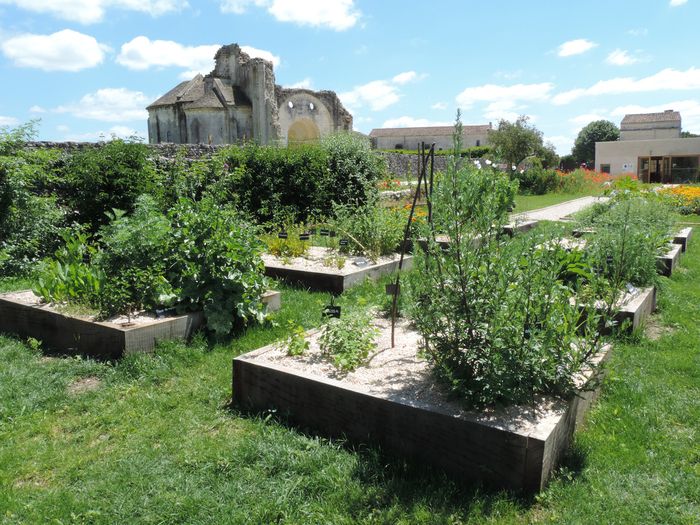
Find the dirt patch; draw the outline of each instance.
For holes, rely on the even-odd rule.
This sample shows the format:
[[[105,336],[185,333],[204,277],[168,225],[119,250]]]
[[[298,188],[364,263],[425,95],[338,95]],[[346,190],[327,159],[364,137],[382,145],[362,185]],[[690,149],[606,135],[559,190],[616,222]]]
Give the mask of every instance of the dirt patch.
[[[48,481],[40,477],[31,475],[32,476],[15,480],[13,484],[15,488],[21,489],[24,488],[45,488],[49,485]]]
[[[663,337],[672,334],[675,330],[673,327],[662,324],[658,316],[651,316],[645,321],[644,332],[647,338],[653,341],[657,341]]]
[[[74,381],[68,385],[67,390],[68,394],[73,395],[78,395],[86,392],[93,391],[97,389],[101,386],[101,381],[98,377],[90,376],[88,377],[81,378]]]

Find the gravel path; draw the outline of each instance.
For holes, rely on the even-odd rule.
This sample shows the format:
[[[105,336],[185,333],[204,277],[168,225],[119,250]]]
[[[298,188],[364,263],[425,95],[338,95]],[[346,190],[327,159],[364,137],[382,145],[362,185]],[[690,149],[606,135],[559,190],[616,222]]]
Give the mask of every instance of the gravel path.
[[[604,197],[586,196],[543,208],[510,215],[510,221],[537,220],[559,221],[566,217],[579,211],[597,202],[602,202],[608,199]]]

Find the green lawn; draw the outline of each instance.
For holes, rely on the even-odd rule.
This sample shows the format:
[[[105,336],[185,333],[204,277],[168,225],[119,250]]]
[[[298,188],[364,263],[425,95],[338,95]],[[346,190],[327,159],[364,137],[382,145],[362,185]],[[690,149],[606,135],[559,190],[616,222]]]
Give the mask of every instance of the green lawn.
[[[542,195],[516,195],[515,200],[515,207],[514,212],[523,212],[546,207],[593,194],[594,193],[589,192],[587,193],[578,193],[574,194],[560,193],[550,193]]]
[[[659,314],[652,324],[660,338],[652,340],[640,335],[616,347],[601,399],[577,437],[571,454],[548,488],[533,500],[462,485],[421,466],[386,458],[373,447],[351,448],[280,425],[275,414],[244,415],[229,407],[232,357],[275,340],[283,335],[290,318],[310,328],[320,322],[319,312],[328,295],[283,288],[284,306],[274,327],[255,328],[228,343],[212,345],[199,338],[189,345],[177,343],[162,344],[154,356],[133,356],[114,363],[44,356],[38,346],[0,336],[0,523],[186,523],[190,524],[259,523],[562,523],[573,524],[632,523],[697,524],[700,510],[700,242],[692,242],[679,271],[662,285]],[[382,285],[364,284],[340,298],[346,309],[377,302],[384,297]],[[18,289],[28,284],[21,281],[2,281],[0,289]]]

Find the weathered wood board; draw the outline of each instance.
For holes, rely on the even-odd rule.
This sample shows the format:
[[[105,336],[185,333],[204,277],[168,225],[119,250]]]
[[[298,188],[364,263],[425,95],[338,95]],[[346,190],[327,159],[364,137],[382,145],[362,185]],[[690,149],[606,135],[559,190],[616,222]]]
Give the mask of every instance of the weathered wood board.
[[[433,465],[461,480],[481,482],[493,487],[534,492],[543,488],[568,447],[574,431],[598,393],[598,389],[583,389],[568,402],[545,398],[537,406],[501,408],[496,415],[487,417],[478,412],[458,413],[440,403],[429,408],[415,400],[371,394],[359,387],[334,379],[306,373],[261,358],[275,346],[269,345],[233,359],[233,402],[243,409],[257,411],[272,409],[292,423],[326,436],[344,438],[354,443],[368,443],[381,446],[383,451],[416,462]],[[604,361],[610,355],[610,346],[598,357]],[[586,380],[591,379],[593,374],[589,373]]]
[[[359,267],[350,272],[343,272],[330,268],[319,270],[307,270],[286,265],[281,262],[265,262],[265,274],[270,277],[282,279],[288,282],[302,285],[312,290],[326,291],[338,294],[366,279],[377,279],[381,276],[395,272],[398,268],[399,260],[397,256],[394,260],[375,264],[370,263],[366,266]],[[403,269],[407,270],[411,268],[413,263],[413,255],[405,255],[403,263]]]
[[[688,227],[682,229],[674,236],[673,243],[678,244],[682,246],[682,252],[685,252],[687,250],[688,244],[692,236],[693,229],[692,227]]]

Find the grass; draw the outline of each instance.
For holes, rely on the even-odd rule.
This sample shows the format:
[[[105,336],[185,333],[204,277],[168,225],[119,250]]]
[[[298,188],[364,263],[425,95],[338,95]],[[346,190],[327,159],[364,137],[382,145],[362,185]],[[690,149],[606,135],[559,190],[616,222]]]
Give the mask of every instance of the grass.
[[[516,195],[515,200],[515,207],[514,212],[523,212],[546,207],[561,203],[570,200],[594,194],[590,192],[584,192],[582,193],[576,193],[572,194],[568,193],[550,193],[542,195]]]
[[[275,326],[252,328],[226,344],[212,344],[199,337],[189,345],[178,343],[161,344],[154,355],[131,356],[114,363],[78,358],[57,358],[44,355],[38,345],[0,336],[0,522],[5,523],[215,523],[573,523],[651,523],[692,524],[700,513],[700,324],[700,243],[692,243],[673,279],[663,279],[659,316],[654,321],[661,338],[653,341],[639,334],[616,346],[601,400],[591,413],[584,430],[578,433],[571,453],[547,489],[532,499],[465,486],[427,468],[385,457],[372,447],[352,448],[281,425],[274,413],[246,416],[229,407],[232,357],[284,337],[289,318],[308,328],[320,323],[320,311],[329,296],[282,286],[284,308],[278,313]],[[383,282],[353,288],[339,299],[346,310],[384,300]],[[27,281],[0,281],[0,290],[26,288]],[[81,390],[73,387],[90,377],[94,388]]]

